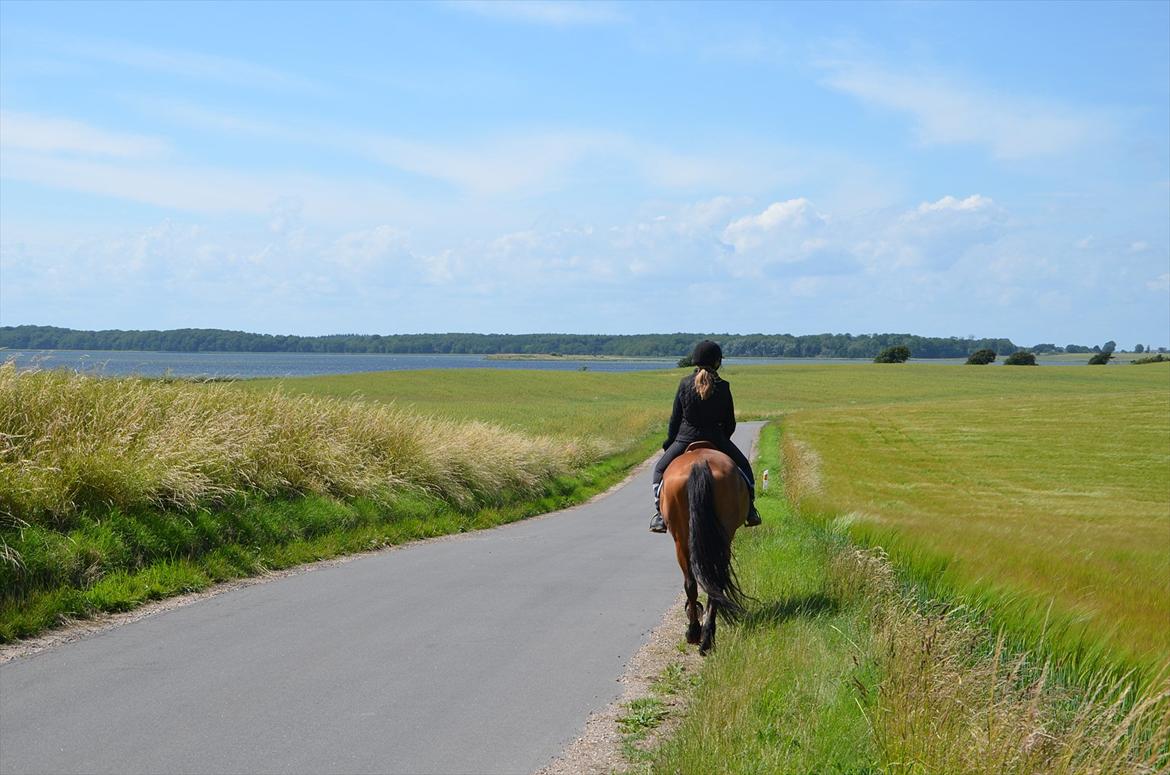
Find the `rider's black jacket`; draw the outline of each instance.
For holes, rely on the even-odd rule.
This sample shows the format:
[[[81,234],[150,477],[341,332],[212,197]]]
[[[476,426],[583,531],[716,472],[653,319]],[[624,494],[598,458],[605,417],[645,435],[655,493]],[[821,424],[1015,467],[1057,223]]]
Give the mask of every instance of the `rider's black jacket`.
[[[666,441],[662,444],[664,450],[676,441],[688,444],[700,440],[718,442],[730,438],[735,428],[734,406],[729,383],[714,375],[714,390],[705,401],[700,398],[694,386],[694,373],[684,378],[680,383],[675,398]]]

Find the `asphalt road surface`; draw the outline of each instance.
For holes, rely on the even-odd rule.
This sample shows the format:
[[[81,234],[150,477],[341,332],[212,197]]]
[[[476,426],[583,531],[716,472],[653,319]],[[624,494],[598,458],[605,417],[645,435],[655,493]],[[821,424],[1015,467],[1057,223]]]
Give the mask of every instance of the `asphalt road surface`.
[[[545,765],[583,730],[586,717],[619,697],[623,669],[683,586],[669,537],[646,531],[651,504],[648,468],[622,488],[593,503],[537,519],[439,541],[412,545],[221,594],[0,666],[0,773],[529,773]],[[742,424],[734,440],[747,452],[760,424]]]

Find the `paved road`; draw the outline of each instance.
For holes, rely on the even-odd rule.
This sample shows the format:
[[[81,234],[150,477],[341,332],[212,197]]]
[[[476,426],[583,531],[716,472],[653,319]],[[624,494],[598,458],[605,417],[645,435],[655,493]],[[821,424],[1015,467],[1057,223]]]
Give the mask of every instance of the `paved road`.
[[[441,541],[410,546],[223,594],[0,666],[0,773],[528,773],[544,765],[579,734],[590,711],[606,706],[621,693],[616,678],[682,588],[669,537],[646,532],[650,471],[645,471],[621,489],[594,503],[539,519]],[[747,451],[758,432],[758,423],[739,427],[735,441]]]

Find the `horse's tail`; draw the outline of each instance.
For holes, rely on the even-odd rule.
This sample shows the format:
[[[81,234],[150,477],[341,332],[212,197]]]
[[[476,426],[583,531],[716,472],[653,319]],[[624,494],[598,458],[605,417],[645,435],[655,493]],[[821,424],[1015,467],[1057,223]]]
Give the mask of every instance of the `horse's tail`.
[[[719,610],[728,621],[735,621],[743,612],[744,596],[740,588],[731,560],[731,543],[719,522],[716,512],[716,498],[712,473],[708,461],[702,461],[692,466],[687,483],[687,490],[689,505],[690,562],[691,570],[700,586],[707,592],[709,601],[717,604]]]

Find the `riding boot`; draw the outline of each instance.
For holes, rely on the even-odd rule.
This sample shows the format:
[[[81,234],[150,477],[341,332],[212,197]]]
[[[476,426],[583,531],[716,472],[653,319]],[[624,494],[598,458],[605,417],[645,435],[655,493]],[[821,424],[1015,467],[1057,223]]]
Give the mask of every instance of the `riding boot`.
[[[748,527],[761,525],[762,521],[760,515],[755,505],[755,490],[752,486],[749,491],[750,493],[749,510],[744,525]]]
[[[656,533],[665,533],[667,530],[660,511],[659,502],[659,497],[662,485],[661,483],[652,484],[654,497],[655,513],[650,521],[649,530]]]

